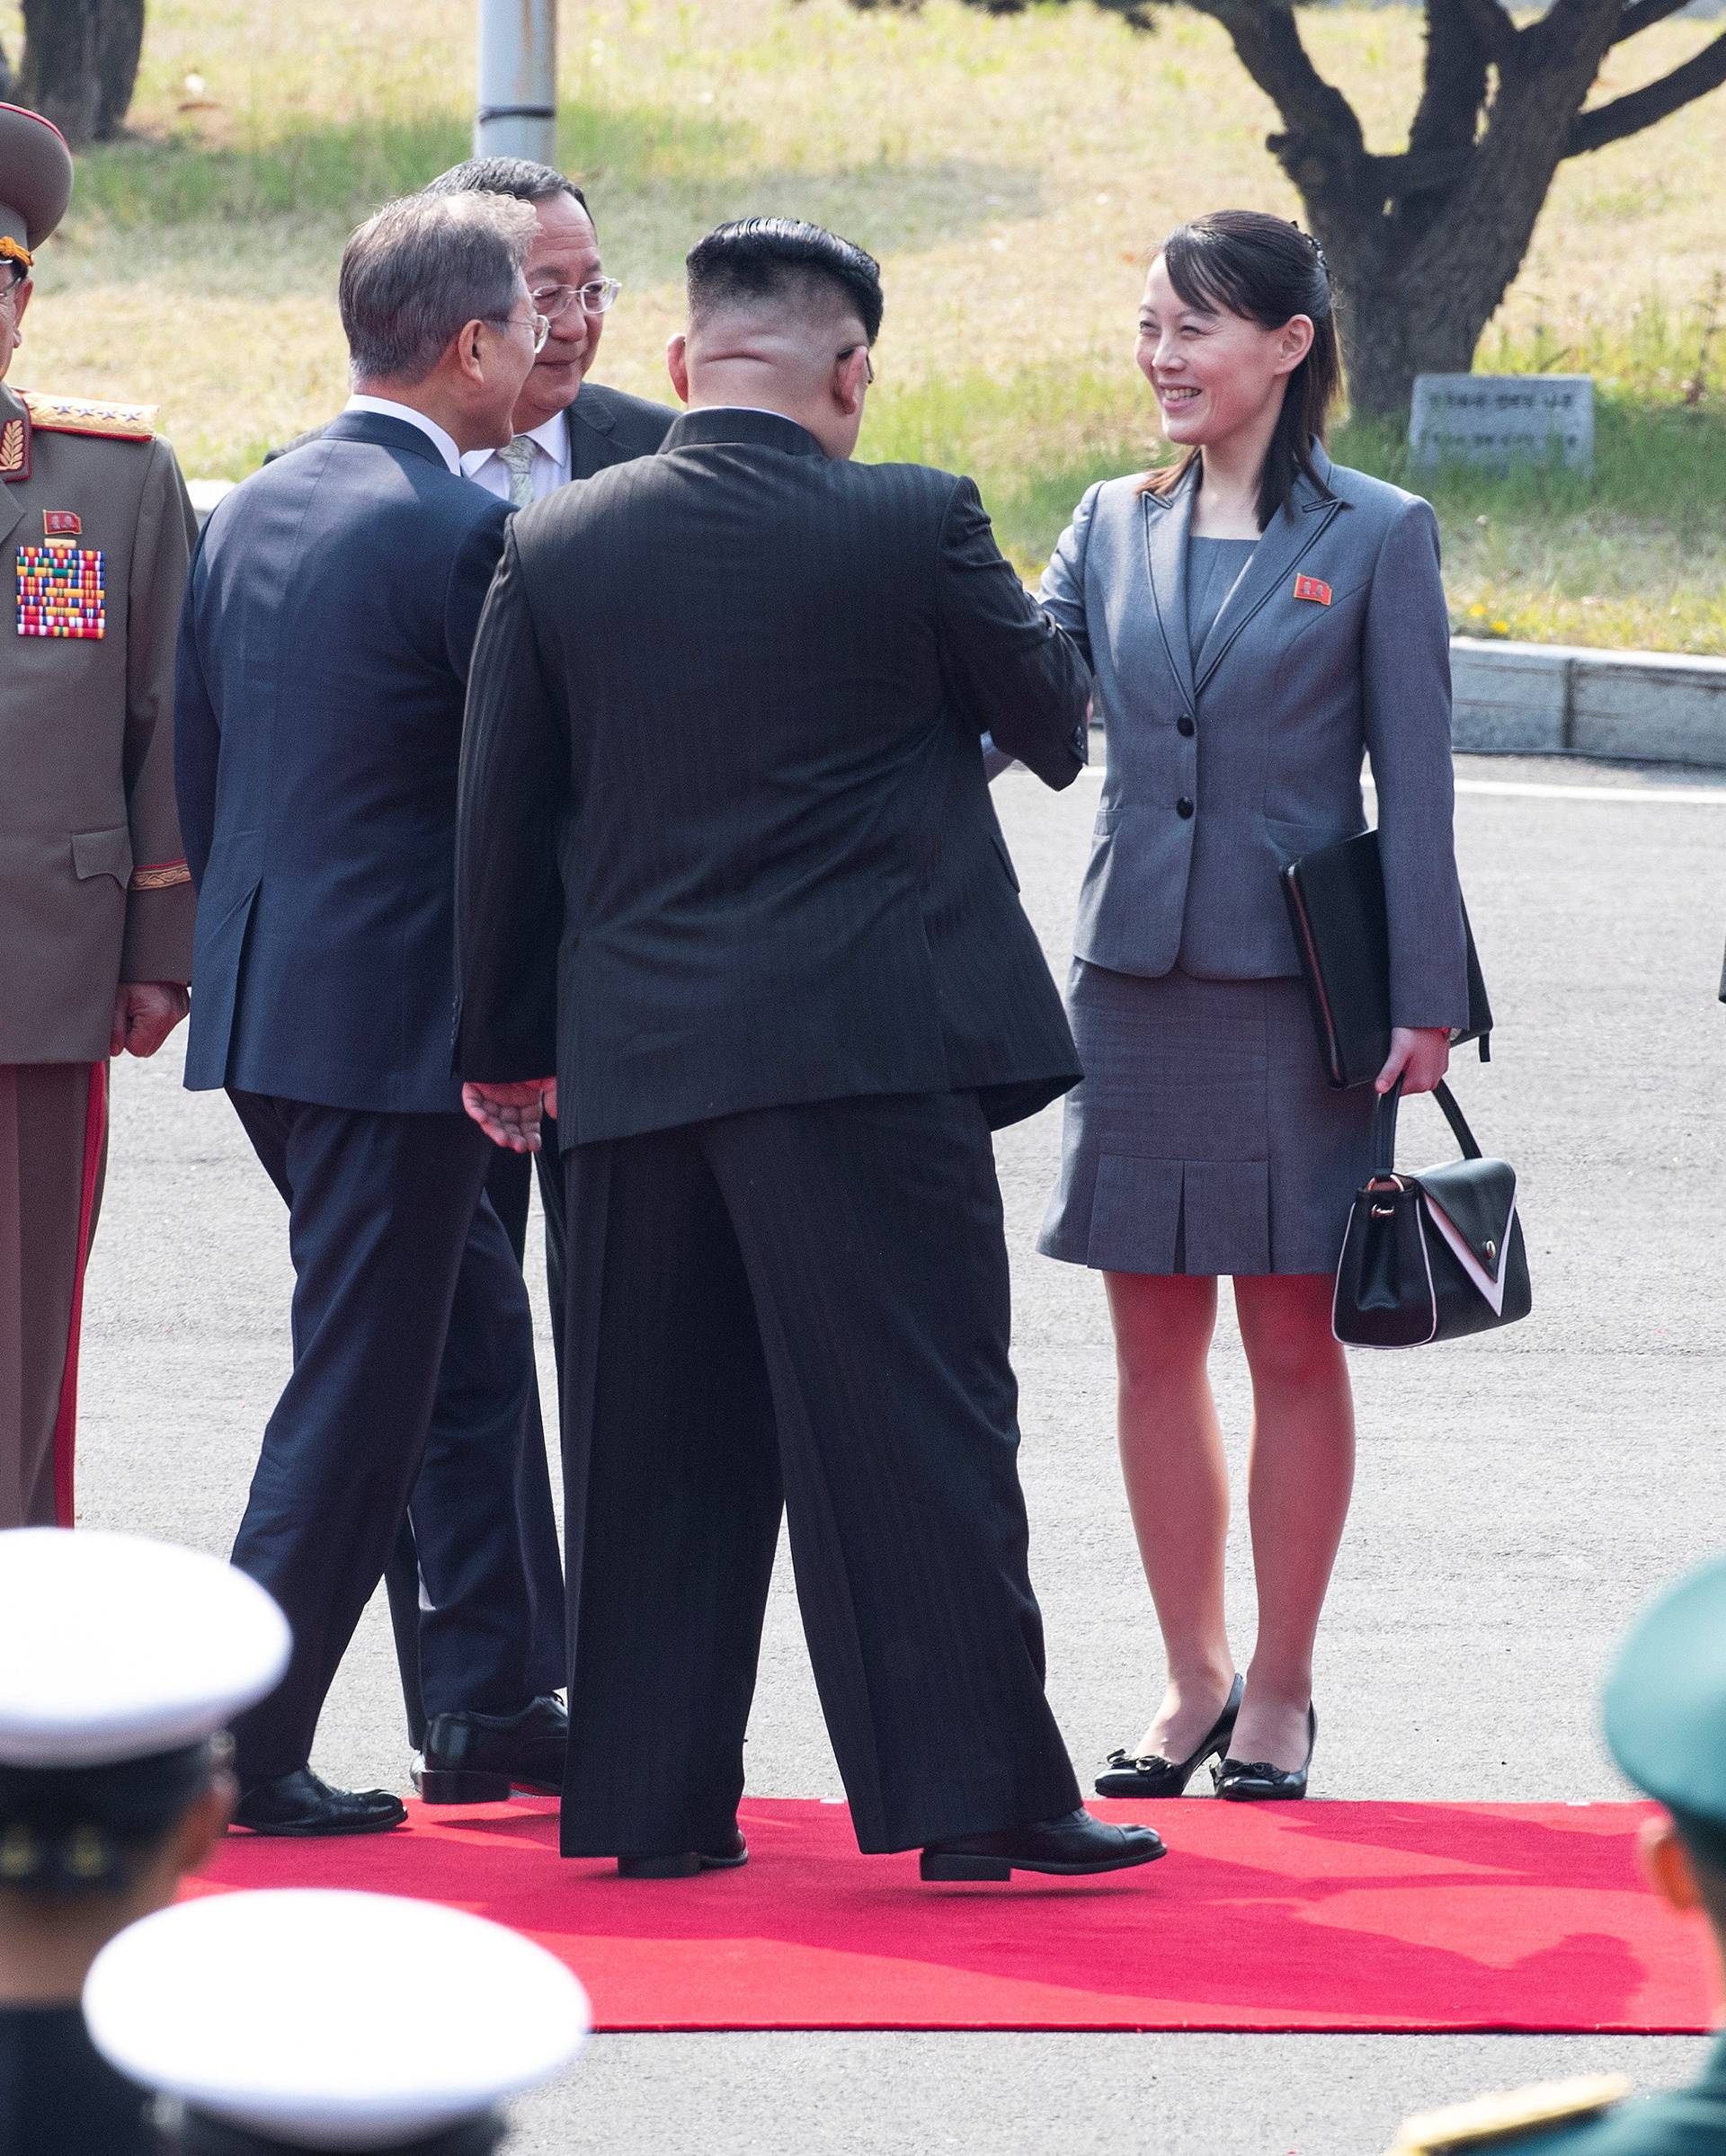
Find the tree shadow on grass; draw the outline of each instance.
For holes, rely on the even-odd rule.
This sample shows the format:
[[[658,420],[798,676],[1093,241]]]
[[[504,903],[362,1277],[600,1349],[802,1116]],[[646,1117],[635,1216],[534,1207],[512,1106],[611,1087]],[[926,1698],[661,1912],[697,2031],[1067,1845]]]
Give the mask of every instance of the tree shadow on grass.
[[[691,240],[724,218],[750,214],[791,214],[836,223],[875,249],[906,250],[935,245],[983,223],[1034,217],[1042,209],[1041,180],[1033,168],[956,157],[815,170],[759,168],[751,161],[755,130],[744,124],[663,107],[564,106],[557,135],[562,167],[593,190],[595,209],[608,241],[619,228],[629,240],[631,277],[676,277]],[[468,120],[452,110],[376,120],[292,122],[254,140],[209,141],[188,130],[160,137],[135,136],[92,150],[81,160],[76,217],[120,233],[148,235],[165,250],[207,242],[209,226],[352,225],[389,198],[415,190],[471,153]],[[292,249],[283,266],[292,282],[303,249]]]

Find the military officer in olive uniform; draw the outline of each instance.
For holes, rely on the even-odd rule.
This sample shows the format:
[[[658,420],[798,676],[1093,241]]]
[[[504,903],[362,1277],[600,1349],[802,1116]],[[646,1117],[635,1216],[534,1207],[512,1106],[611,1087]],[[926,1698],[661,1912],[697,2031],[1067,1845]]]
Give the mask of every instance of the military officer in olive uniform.
[[[1715,1561],[1681,1581],[1633,1626],[1605,1688],[1604,1717],[1606,1743],[1627,1779],[1664,1808],[1642,1828],[1640,1854],[1650,1883],[1674,1909],[1704,1914],[1726,1972],[1726,1561]],[[1508,2156],[1716,2156],[1726,2148],[1726,2036],[1717,2038],[1698,2081],[1668,2095],[1632,2100],[1624,2077],[1605,2075],[1477,2100],[1408,2121],[1389,2156],[1447,2156],[1479,2150]]]
[[[34,253],[59,224],[72,192],[73,160],[58,131],[35,113],[0,104],[0,605],[12,608],[0,689],[0,1527],[71,1522],[78,1332],[85,1267],[96,1216],[105,1149],[108,1057],[154,1053],[186,1011],[193,907],[173,803],[172,721],[175,628],[195,523],[173,453],[154,433],[149,409],[19,392],[4,377],[22,338]]]

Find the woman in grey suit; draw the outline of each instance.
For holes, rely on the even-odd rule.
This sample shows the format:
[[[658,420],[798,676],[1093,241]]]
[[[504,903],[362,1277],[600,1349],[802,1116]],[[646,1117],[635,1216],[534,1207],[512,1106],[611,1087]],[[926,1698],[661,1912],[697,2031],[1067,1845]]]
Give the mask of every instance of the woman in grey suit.
[[[1043,1230],[1043,1251],[1104,1272],[1117,1345],[1119,1443],[1133,1516],[1165,1645],[1169,1689],[1134,1754],[1115,1753],[1102,1794],[1171,1795],[1209,1758],[1222,1795],[1240,1799],[1303,1795],[1317,1727],[1311,1693],[1313,1638],[1351,1494],[1355,1425],[1348,1370],[1330,1327],[1332,1277],[1352,1194],[1371,1171],[1372,1091],[1332,1092],[1323,1078],[1277,874],[1289,860],[1364,830],[1361,764],[1372,758],[1389,908],[1394,1045],[1377,1086],[1428,1091],[1446,1072],[1451,1032],[1467,1018],[1464,927],[1453,852],[1448,626],[1434,514],[1427,502],[1329,460],[1321,445],[1341,378],[1338,336],[1323,253],[1297,227],[1258,213],[1219,212],[1178,228],[1152,262],[1139,315],[1137,354],[1180,461],[1090,489],[1048,566],[1041,598],[1090,660],[1108,760],[1078,918],[1069,1001],[1086,1078],[1067,1100],[1062,1178]],[[1255,1406],[1249,1494],[1259,1626],[1249,1670],[1238,1677],[1225,1628],[1223,1576],[1229,1483],[1206,1367],[1221,1274],[1232,1275]]]

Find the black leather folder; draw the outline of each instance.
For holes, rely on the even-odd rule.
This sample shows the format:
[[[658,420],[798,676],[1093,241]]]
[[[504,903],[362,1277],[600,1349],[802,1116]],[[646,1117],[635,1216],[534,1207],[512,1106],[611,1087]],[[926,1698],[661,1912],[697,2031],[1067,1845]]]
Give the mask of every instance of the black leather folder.
[[[1304,856],[1282,870],[1282,880],[1327,1077],[1332,1087],[1345,1089],[1373,1082],[1389,1056],[1392,1030],[1388,927],[1378,833],[1372,830]],[[1453,1034],[1453,1044],[1478,1040],[1481,1060],[1488,1060],[1493,1020],[1474,943],[1464,908],[1469,1003],[1468,1024]]]

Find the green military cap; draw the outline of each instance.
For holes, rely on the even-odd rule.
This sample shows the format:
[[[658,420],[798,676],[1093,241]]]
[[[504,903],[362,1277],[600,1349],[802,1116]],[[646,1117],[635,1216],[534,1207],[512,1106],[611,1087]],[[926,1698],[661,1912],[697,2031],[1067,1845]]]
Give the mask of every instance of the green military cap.
[[[1606,1741],[1620,1768],[1631,1781],[1673,1813],[1692,1839],[1702,1838],[1709,1852],[1726,1861],[1726,1560],[1714,1561],[1679,1581],[1638,1620],[1622,1647],[1606,1686],[1604,1709]]]
[[[0,257],[19,262],[28,271],[34,249],[56,230],[70,201],[75,171],[71,153],[59,129],[43,117],[21,107],[0,102]]]

